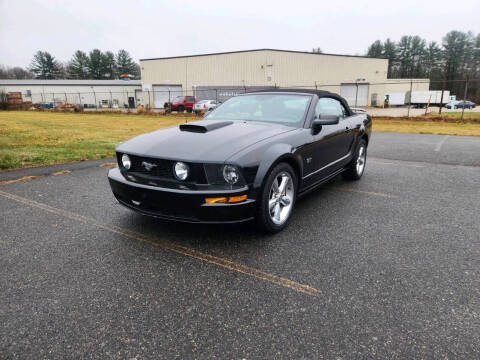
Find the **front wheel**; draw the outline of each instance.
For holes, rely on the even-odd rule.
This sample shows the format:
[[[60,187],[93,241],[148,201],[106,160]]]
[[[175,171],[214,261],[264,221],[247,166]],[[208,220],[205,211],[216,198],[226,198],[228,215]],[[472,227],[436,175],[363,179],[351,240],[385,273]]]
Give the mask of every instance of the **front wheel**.
[[[270,233],[275,233],[280,231],[285,228],[292,213],[296,197],[297,179],[296,175],[291,166],[285,163],[280,163],[272,170],[264,184],[260,200],[257,209],[257,214],[256,218],[257,224],[263,231]]]
[[[362,177],[365,167],[366,163],[367,147],[366,141],[362,139],[359,143],[356,150],[354,158],[348,166],[346,171],[341,174],[345,179],[352,180],[358,180]]]

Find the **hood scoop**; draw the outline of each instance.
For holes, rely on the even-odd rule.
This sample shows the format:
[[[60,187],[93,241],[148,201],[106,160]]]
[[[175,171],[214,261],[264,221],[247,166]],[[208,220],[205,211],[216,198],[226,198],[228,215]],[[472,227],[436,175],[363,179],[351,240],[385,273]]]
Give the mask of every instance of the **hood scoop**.
[[[198,133],[204,133],[227,126],[233,124],[233,121],[197,121],[199,122],[188,124],[180,124],[179,127],[181,131],[191,132]]]

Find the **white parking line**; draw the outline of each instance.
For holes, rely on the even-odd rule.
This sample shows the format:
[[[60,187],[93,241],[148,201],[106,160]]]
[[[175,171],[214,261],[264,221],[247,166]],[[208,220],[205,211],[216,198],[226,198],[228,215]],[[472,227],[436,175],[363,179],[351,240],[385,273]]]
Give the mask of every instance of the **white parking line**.
[[[449,137],[449,135],[446,135],[436,146],[434,150],[435,152],[439,152],[440,151],[442,146]]]

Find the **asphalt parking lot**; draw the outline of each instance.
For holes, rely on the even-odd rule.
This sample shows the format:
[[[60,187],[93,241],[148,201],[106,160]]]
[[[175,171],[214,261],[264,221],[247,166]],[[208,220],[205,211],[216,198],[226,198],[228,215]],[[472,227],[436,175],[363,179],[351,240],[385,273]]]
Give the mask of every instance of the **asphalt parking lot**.
[[[138,215],[116,204],[105,177],[109,164],[101,161],[0,173],[0,359],[114,358],[125,359],[463,359],[480,358],[480,138],[468,137],[373,133],[365,175],[360,182],[348,182],[338,178],[298,202],[289,228],[274,236],[260,235],[251,224],[228,226],[209,226],[168,223]],[[8,182],[25,176],[39,176],[25,181]]]

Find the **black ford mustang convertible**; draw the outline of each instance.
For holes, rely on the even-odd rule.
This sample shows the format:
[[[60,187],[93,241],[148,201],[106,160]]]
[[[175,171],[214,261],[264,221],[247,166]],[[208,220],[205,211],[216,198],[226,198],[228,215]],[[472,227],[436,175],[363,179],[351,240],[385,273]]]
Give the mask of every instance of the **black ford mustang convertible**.
[[[121,204],[143,214],[170,220],[205,223],[232,223],[254,219],[263,230],[276,233],[285,227],[291,215],[297,198],[340,173],[347,179],[360,180],[365,168],[367,148],[371,132],[371,118],[366,114],[354,114],[342,97],[329,92],[309,90],[282,90],[249,93],[231,98],[209,113],[201,120],[143,134],[118,145],[116,149],[118,167],[110,170],[108,177],[114,195]]]

